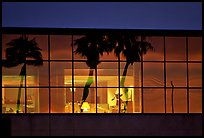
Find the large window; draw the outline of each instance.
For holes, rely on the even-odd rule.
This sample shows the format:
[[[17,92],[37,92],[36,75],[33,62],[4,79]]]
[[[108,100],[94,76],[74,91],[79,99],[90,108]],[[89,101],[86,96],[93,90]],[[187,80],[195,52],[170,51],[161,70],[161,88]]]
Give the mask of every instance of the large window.
[[[38,65],[40,59],[35,54],[31,54],[23,60],[19,57],[14,57],[16,62],[9,62],[7,66],[2,66],[2,113],[95,113],[202,113],[202,37],[198,36],[158,35],[149,35],[145,38],[155,48],[152,50],[148,50],[147,53],[142,55],[140,59],[128,65],[128,59],[126,54],[122,54],[116,55],[114,47],[108,52],[99,53],[99,58],[88,59],[87,57],[97,57],[93,51],[88,49],[92,44],[87,42],[87,46],[81,47],[75,45],[75,41],[87,35],[63,34],[43,34],[35,35],[31,33],[26,35],[30,41],[34,38],[37,45],[41,50],[43,65]],[[6,45],[11,41],[19,39],[23,34],[14,34],[4,33],[2,36],[2,63],[6,63],[10,54],[18,54],[21,50],[25,52],[25,49],[19,48],[22,45],[16,45],[12,47],[15,52],[11,52],[12,46]],[[21,75],[25,64],[25,75]],[[103,40],[108,39],[105,35]],[[133,52],[129,50],[129,55]],[[96,64],[96,68],[92,67]],[[36,49],[29,49],[31,51]]]

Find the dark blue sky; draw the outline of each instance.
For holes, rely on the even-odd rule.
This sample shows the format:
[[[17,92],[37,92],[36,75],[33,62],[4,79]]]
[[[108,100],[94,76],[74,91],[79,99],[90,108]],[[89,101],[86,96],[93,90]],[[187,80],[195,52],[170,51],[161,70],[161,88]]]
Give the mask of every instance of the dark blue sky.
[[[128,29],[169,29],[192,30],[202,30],[202,2],[2,2],[2,27],[43,27],[66,28],[105,28]]]

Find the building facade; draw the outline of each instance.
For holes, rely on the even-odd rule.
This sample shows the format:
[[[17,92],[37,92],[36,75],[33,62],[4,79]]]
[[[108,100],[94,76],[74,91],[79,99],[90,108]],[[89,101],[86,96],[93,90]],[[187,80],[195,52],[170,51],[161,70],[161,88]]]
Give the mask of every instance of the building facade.
[[[194,114],[198,115],[202,114],[202,38],[201,31],[167,30],[133,30],[111,29],[79,29],[35,28],[3,28],[2,41],[2,64],[8,60],[8,43],[20,38],[22,36],[26,36],[31,41],[34,37],[37,45],[41,50],[43,64],[39,66],[33,64],[34,60],[32,59],[35,55],[28,56],[22,64],[16,64],[14,67],[2,66],[2,114],[15,117],[18,107],[19,109],[19,115],[31,116],[50,115],[74,116],[80,114],[91,113],[94,115],[86,114],[91,116],[109,114],[110,116],[115,115],[123,115],[126,119],[131,113],[131,116],[143,115],[150,116],[153,112],[162,116],[170,113],[173,117],[177,115],[173,113],[178,113],[183,115],[190,114]],[[89,49],[85,49],[79,52],[79,45],[75,45],[77,40],[90,36],[97,37],[102,35],[105,41],[106,36],[113,36],[119,34],[133,36],[141,43],[145,36],[145,41],[151,44],[154,48],[141,55],[140,59],[127,66],[128,60],[127,55],[123,54],[127,47],[127,43],[125,43],[123,51],[117,55],[115,51],[115,47],[107,52],[99,52],[99,58],[88,59],[87,55],[92,55],[94,58],[94,52]],[[93,62],[97,62],[96,68],[91,68],[89,61]],[[25,75],[19,75],[25,65]],[[88,90],[87,98],[82,102],[83,97]],[[133,56],[138,56],[128,51]],[[89,42],[86,48],[92,44]],[[117,47],[120,42],[116,42]],[[88,54],[84,56],[83,52]],[[21,100],[18,102],[17,97]]]

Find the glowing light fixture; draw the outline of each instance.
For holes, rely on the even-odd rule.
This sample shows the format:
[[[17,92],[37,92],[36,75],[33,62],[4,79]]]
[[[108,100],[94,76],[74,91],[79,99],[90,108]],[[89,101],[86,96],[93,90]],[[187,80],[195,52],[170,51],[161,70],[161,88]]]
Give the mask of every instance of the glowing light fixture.
[[[83,108],[83,111],[87,111],[90,110],[90,106],[88,102],[84,102],[81,107],[82,110]]]

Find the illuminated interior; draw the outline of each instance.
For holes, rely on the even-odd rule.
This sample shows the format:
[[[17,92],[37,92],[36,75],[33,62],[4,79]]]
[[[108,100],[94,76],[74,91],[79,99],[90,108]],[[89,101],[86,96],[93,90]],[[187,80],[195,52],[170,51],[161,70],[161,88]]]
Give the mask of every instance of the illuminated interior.
[[[74,54],[75,46],[72,50],[72,41],[81,37],[78,35],[50,35],[50,45],[48,45],[48,35],[29,35],[30,38],[35,37],[42,51],[43,61],[43,66],[36,66],[26,65],[26,77],[19,76],[22,65],[10,68],[2,67],[2,113],[16,113],[17,105],[17,99],[19,91],[21,91],[20,104],[20,113],[123,113],[127,104],[127,109],[126,113],[202,113],[202,37],[187,37],[152,36],[150,40],[156,51],[150,51],[143,57],[143,61],[136,62],[132,65],[129,65],[125,79],[123,88],[120,83],[126,62],[126,59],[122,55],[119,60],[112,51],[100,57],[100,63],[94,71],[92,76],[93,82],[88,89],[89,91],[87,98],[82,106],[82,100],[84,89],[89,77],[90,70],[86,63],[86,59],[75,53]],[[5,55],[6,43],[14,39],[19,37],[19,35],[13,34],[3,34],[2,39],[2,60],[6,59]],[[173,47],[181,47],[175,51]],[[189,51],[185,51],[187,46]],[[23,78],[23,84],[20,83]],[[188,40],[188,45],[185,41]],[[164,55],[164,48],[165,46],[165,54]],[[123,92],[127,90],[126,94]],[[22,85],[20,90],[20,85]]]

